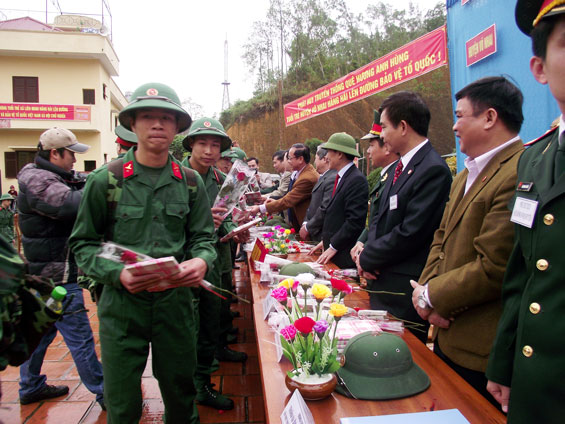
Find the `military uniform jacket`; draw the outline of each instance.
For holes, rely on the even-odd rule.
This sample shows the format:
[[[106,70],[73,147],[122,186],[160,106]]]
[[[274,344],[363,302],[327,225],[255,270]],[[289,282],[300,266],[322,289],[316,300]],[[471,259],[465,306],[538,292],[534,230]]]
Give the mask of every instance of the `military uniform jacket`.
[[[120,195],[115,211],[115,220],[110,240],[155,258],[174,256],[179,262],[198,257],[204,260],[210,268],[216,258],[214,228],[207,194],[201,177],[194,171],[183,172],[180,163],[170,156],[155,186],[147,174],[142,172],[134,154],[135,147],[127,152],[123,159],[123,167],[124,173]],[[74,253],[78,264],[85,274],[101,282],[121,288],[120,275],[123,265],[96,256],[100,246],[100,242],[107,237],[107,228],[113,225],[108,206],[109,171],[107,166],[102,166],[91,173],[88,177],[83,198],[69,243]]]
[[[8,209],[0,207],[0,234],[6,238],[6,240],[11,241],[14,239],[14,226],[13,219],[14,213]]]
[[[554,162],[558,141],[558,131],[554,130],[543,137],[524,152],[518,164],[518,181],[511,209],[519,197],[537,202],[532,228],[515,224],[515,242],[503,282],[503,308],[486,373],[488,379],[511,387],[508,423],[529,423],[533,422],[554,423],[563,422],[565,415],[565,268],[563,241],[565,233],[565,172],[554,182]]]
[[[319,179],[312,191],[311,201],[306,214],[305,220],[307,223],[307,228],[310,240],[320,241],[321,239],[322,228],[324,223],[324,210],[331,200],[333,188],[337,171],[329,168]]]
[[[392,178],[394,174],[394,168],[391,164],[382,176],[378,179],[376,183],[369,193],[369,212],[368,223],[370,223],[376,214],[378,210],[379,206],[379,201],[386,182],[388,178]],[[358,242],[366,243],[368,237],[368,228],[366,227],[358,238]]]
[[[420,284],[427,284],[430,301],[437,312],[446,319],[454,318],[448,329],[434,329],[434,338],[444,353],[455,363],[466,368],[484,372],[501,312],[501,295],[502,281],[508,258],[512,249],[514,233],[507,204],[514,194],[518,159],[523,151],[522,140],[517,140],[494,155],[464,195],[468,172],[464,170],[457,175],[453,183],[440,226],[436,231],[425,267],[419,280]]]

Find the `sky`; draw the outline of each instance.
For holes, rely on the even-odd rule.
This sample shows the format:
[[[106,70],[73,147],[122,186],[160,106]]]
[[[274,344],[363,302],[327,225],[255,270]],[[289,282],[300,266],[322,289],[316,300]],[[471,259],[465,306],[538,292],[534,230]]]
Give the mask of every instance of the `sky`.
[[[246,68],[242,58],[243,46],[250,35],[253,22],[265,19],[269,0],[209,0],[205,1],[187,0],[105,0],[111,12],[111,21],[104,7],[104,23],[112,27],[112,42],[119,60],[119,76],[114,79],[124,94],[147,82],[160,82],[171,86],[177,93],[182,101],[188,100],[202,107],[202,112],[207,116],[220,115],[224,90],[224,41],[228,39],[228,66],[229,96],[231,104],[238,100],[247,100],[253,96],[253,77]],[[46,13],[49,23],[60,12],[72,14],[99,15],[91,17],[101,20],[103,0],[0,0],[0,19],[11,19],[28,15],[45,23]],[[368,4],[378,2],[369,0],[346,0],[351,11],[363,12]],[[422,9],[432,8],[439,0],[411,0]],[[410,0],[384,1],[393,4],[395,8],[406,7]]]

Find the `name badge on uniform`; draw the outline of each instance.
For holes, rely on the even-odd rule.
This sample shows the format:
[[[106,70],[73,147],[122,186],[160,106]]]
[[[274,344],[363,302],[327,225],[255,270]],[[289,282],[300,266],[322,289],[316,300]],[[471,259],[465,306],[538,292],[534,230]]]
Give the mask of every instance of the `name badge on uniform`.
[[[532,200],[520,197],[517,197],[513,208],[511,217],[511,221],[517,224],[524,226],[528,228],[532,228],[533,223],[537,209],[538,203],[537,201]]]
[[[396,194],[392,196],[391,196],[389,200],[389,208],[390,210],[394,210],[397,209],[398,205],[398,198]]]

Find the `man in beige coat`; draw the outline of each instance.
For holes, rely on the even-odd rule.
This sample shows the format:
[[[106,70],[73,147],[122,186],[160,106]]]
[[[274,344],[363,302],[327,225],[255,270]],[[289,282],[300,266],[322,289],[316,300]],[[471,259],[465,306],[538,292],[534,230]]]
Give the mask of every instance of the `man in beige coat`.
[[[512,248],[514,235],[508,203],[515,191],[517,162],[524,148],[518,134],[523,121],[522,108],[523,98],[519,89],[503,77],[488,77],[473,82],[457,93],[456,122],[453,128],[460,141],[461,151],[468,156],[465,160],[466,169],[459,173],[453,183],[440,226],[436,231],[428,258],[418,284],[413,282],[413,303],[420,316],[434,325],[434,352],[490,401],[497,404],[486,390],[487,381],[484,374],[501,311],[501,287],[506,264]]]

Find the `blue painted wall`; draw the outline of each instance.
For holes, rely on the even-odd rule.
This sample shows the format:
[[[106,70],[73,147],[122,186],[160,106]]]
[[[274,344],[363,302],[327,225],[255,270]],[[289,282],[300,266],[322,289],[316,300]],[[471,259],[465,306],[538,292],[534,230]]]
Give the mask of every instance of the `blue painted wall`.
[[[461,5],[461,0],[447,0],[447,29],[453,109],[455,109],[456,102],[454,96],[457,91],[477,79],[493,75],[506,75],[520,88],[524,95],[524,114],[525,120],[520,133],[522,139],[526,142],[538,137],[548,129],[551,123],[560,113],[555,101],[551,95],[547,86],[539,84],[533,77],[529,69],[529,61],[532,56],[531,40],[519,30],[515,23],[514,12],[516,0],[469,0],[465,5]],[[465,42],[492,25],[496,23],[497,52],[467,68]],[[456,142],[458,171],[462,169],[464,156],[460,151],[458,142]]]

